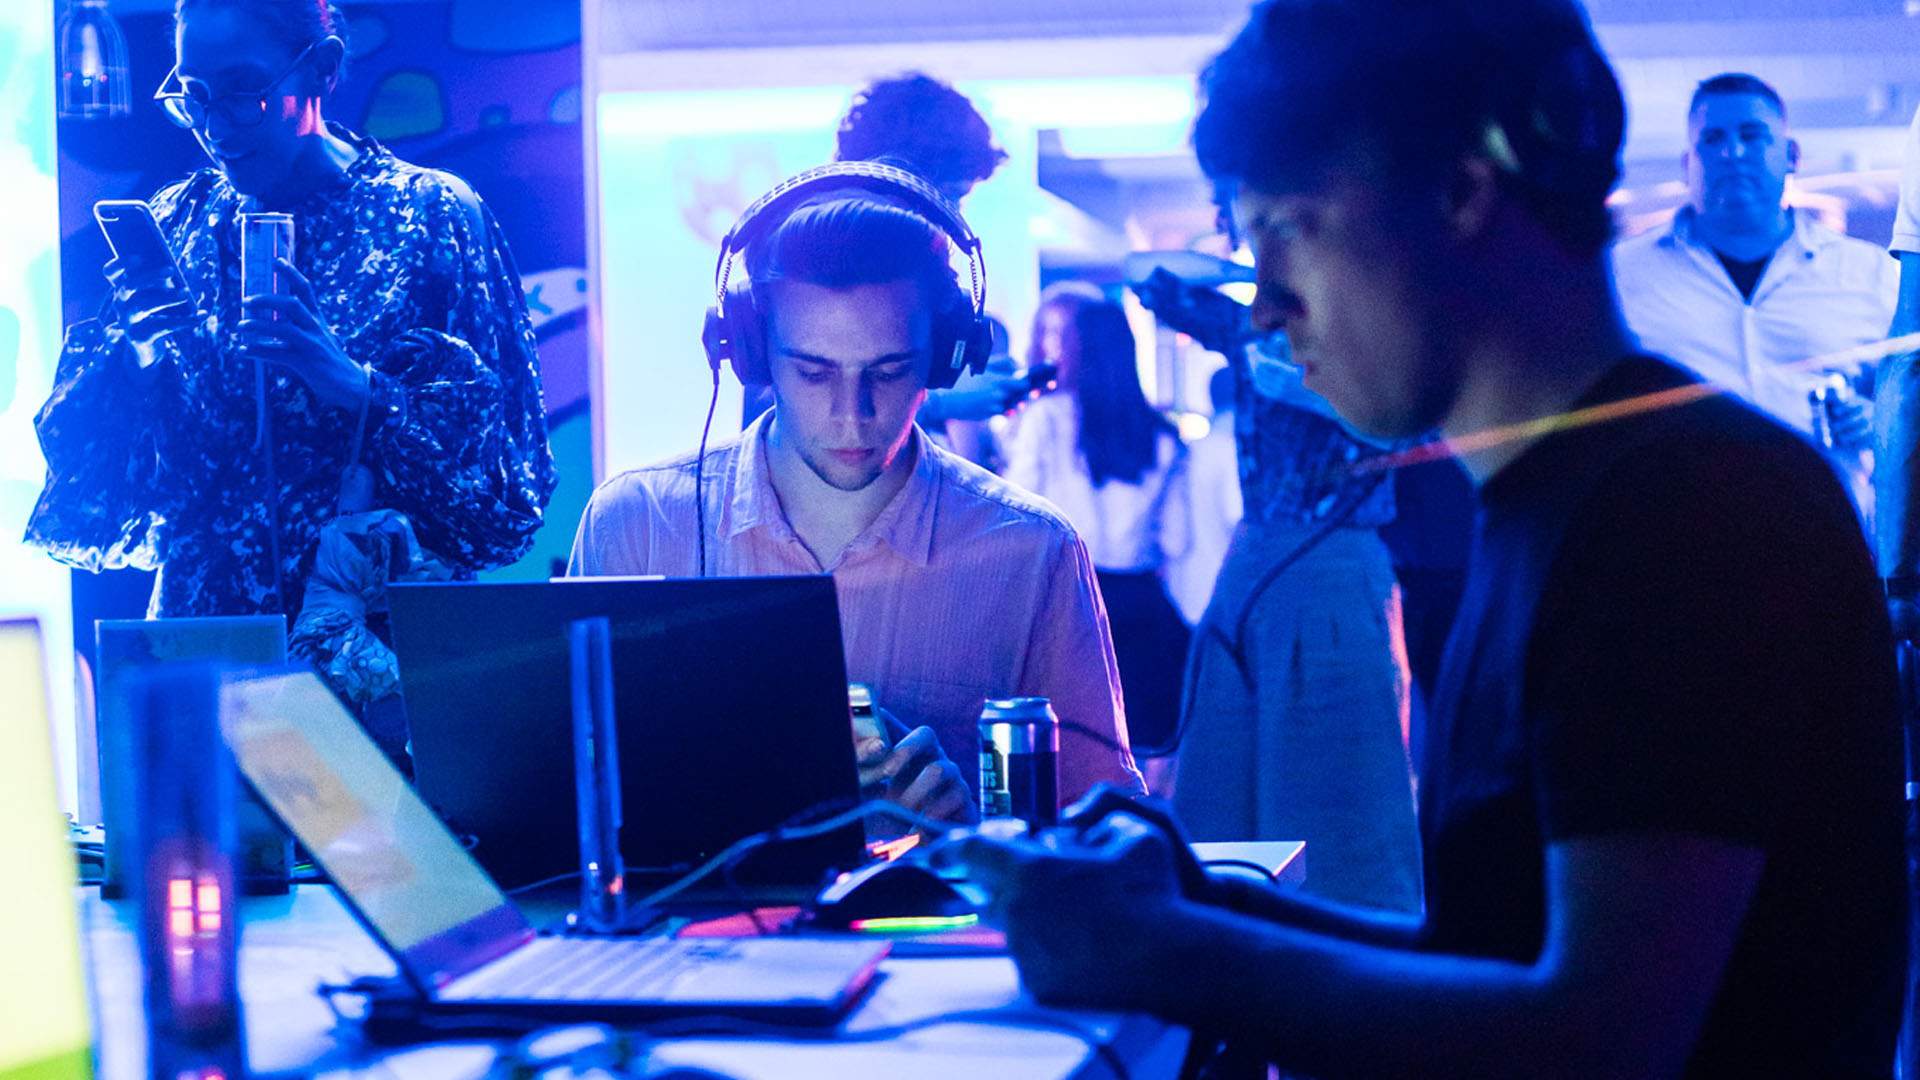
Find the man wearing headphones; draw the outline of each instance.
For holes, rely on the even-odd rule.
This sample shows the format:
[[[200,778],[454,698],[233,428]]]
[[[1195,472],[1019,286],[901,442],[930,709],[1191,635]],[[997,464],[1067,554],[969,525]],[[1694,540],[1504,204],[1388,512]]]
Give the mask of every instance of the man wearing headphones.
[[[1418,920],[1364,915],[1203,870],[1148,809],[1078,808],[1072,830],[1012,840],[971,837],[952,848],[989,892],[1026,986],[1044,1002],[1152,1012],[1227,1039],[1292,1073],[1366,1077],[1888,1077],[1901,1007],[1904,924],[1901,746],[1888,625],[1870,557],[1847,494],[1823,457],[1799,437],[1670,362],[1638,353],[1614,297],[1605,252],[1625,119],[1621,91],[1576,0],[1267,0],[1207,72],[1193,141],[1205,172],[1236,187],[1235,212],[1256,253],[1255,324],[1288,329],[1308,386],[1369,435],[1399,439],[1438,428],[1472,475],[1479,505],[1469,580],[1434,695],[1419,792],[1427,907]]]
[[[836,581],[849,678],[872,687],[876,704],[915,727],[890,747],[872,737],[857,745],[864,784],[887,783],[890,798],[931,817],[955,822],[976,818],[969,765],[978,760],[977,722],[984,698],[1031,695],[1048,696],[1061,719],[1060,792],[1066,802],[1103,780],[1137,792],[1142,786],[1130,753],[1107,622],[1085,545],[1054,509],[930,443],[913,419],[930,386],[949,385],[962,368],[983,366],[988,348],[978,244],[950,204],[914,175],[877,163],[841,163],[802,173],[750,208],[724,242],[718,299],[705,335],[716,381],[723,361],[745,382],[770,382],[776,404],[729,445],[616,476],[597,490],[580,524],[569,571],[577,575],[729,576],[831,573]],[[956,242],[968,253],[975,282],[971,296],[957,284],[948,253]],[[734,251],[743,252],[747,282],[726,284]]]

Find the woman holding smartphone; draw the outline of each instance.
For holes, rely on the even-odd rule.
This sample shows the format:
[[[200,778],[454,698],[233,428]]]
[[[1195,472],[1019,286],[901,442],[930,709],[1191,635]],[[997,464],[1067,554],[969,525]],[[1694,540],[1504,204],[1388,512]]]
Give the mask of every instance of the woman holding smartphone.
[[[194,135],[211,163],[148,201],[185,281],[183,289],[144,260],[108,263],[113,295],[101,317],[69,328],[53,391],[36,424],[50,472],[26,536],[62,561],[89,571],[132,566],[158,570],[151,616],[296,612],[319,530],[342,511],[392,508],[408,516],[423,546],[463,573],[510,562],[527,550],[554,484],[533,335],[516,270],[492,215],[461,179],[400,161],[374,141],[323,119],[345,57],[344,27],[328,0],[177,0],[175,67],[154,97],[170,119]],[[242,214],[287,213],[294,222],[294,259],[280,263],[277,294],[242,297]]]

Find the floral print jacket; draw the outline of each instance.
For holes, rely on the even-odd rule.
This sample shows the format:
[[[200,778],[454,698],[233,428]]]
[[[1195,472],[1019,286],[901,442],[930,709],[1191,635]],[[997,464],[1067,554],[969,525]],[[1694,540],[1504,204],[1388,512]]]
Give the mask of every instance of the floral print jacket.
[[[160,570],[149,612],[156,616],[293,612],[299,607],[318,531],[339,512],[343,481],[355,454],[374,480],[372,508],[398,510],[413,522],[421,544],[463,574],[511,562],[528,549],[554,485],[535,343],[516,270],[494,217],[457,177],[401,162],[375,141],[334,128],[361,151],[337,182],[294,205],[295,264],[316,289],[324,318],[352,359],[371,365],[372,395],[363,426],[358,411],[321,405],[297,378],[274,367],[262,370],[232,347],[240,300],[240,196],[220,173],[208,168],[160,191],[150,202],[206,321],[204,332],[179,336],[157,372],[136,373],[130,347],[107,315],[69,328],[52,394],[36,420],[49,474],[25,537],[65,563],[88,570],[134,567]]]

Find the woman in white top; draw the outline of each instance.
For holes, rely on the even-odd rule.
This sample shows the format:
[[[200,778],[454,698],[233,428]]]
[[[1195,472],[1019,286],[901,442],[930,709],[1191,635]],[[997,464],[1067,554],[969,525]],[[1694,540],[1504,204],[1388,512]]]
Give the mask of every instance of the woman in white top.
[[[1136,752],[1150,754],[1172,741],[1179,715],[1181,679],[1190,630],[1168,596],[1161,574],[1189,544],[1189,511],[1184,447],[1174,427],[1147,402],[1137,375],[1135,340],[1123,308],[1090,285],[1076,282],[1054,286],[1044,293],[1033,324],[1033,363],[1056,366],[1058,392],[1042,398],[1024,410],[1005,450],[1005,477],[1054,503],[1082,536],[1092,556],[1109,617],[1124,694],[1129,735]]]

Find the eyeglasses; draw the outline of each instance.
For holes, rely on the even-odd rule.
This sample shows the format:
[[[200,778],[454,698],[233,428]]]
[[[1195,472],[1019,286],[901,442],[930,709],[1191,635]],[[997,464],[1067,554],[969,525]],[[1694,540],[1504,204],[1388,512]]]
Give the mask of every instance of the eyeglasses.
[[[227,93],[212,97],[183,90],[169,91],[167,87],[179,81],[178,64],[171,70],[153,96],[169,119],[180,128],[191,130],[205,129],[210,113],[217,113],[223,121],[233,126],[248,128],[258,126],[268,114],[272,93],[278,85],[297,70],[321,41],[315,41],[307,46],[284,70],[259,91]]]

